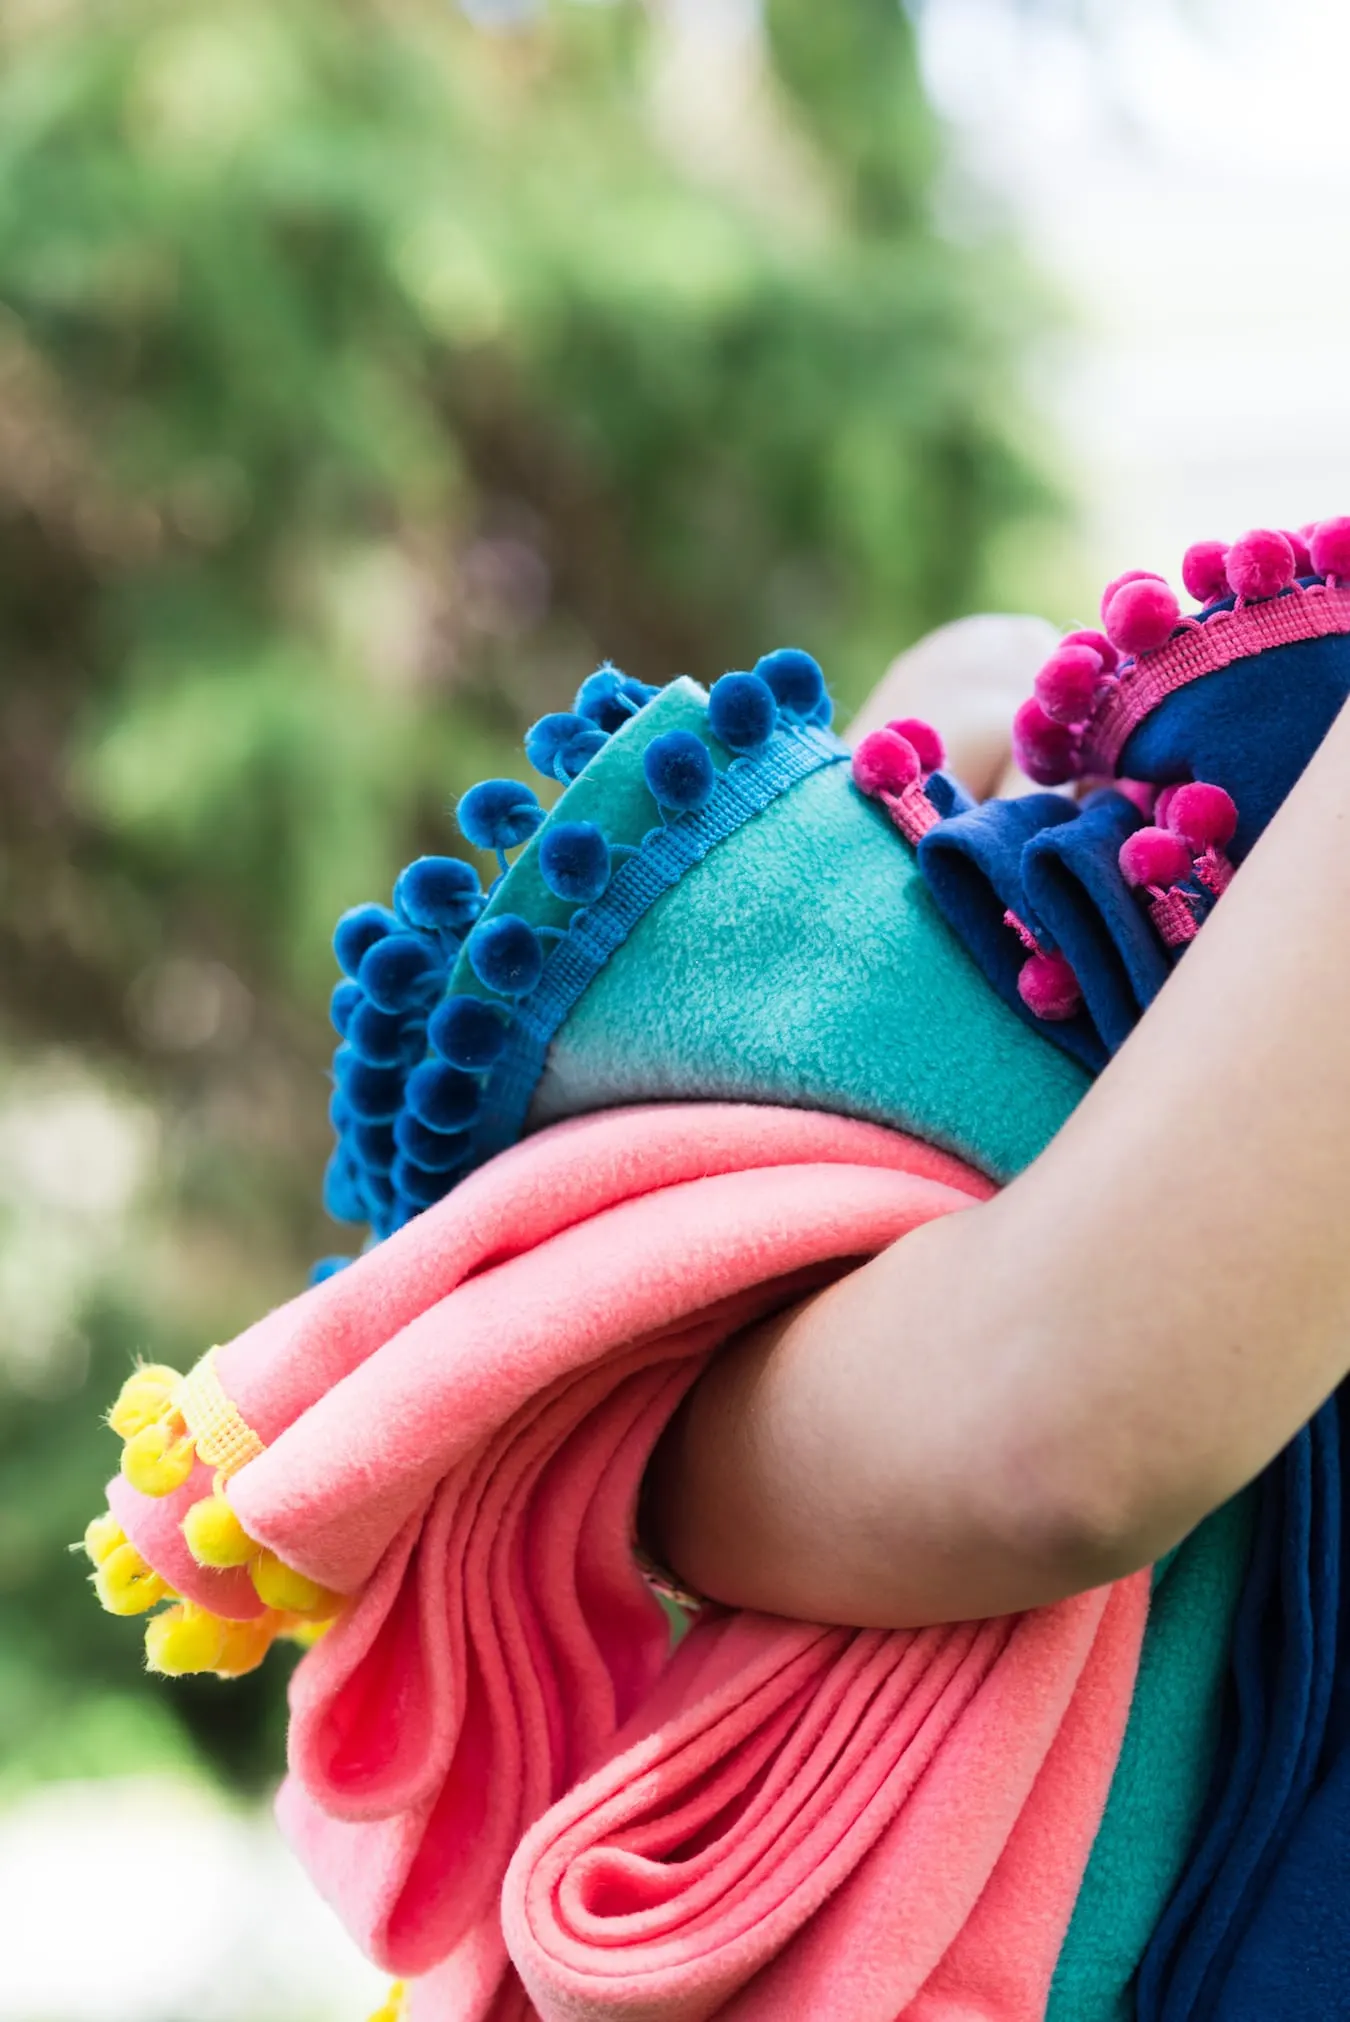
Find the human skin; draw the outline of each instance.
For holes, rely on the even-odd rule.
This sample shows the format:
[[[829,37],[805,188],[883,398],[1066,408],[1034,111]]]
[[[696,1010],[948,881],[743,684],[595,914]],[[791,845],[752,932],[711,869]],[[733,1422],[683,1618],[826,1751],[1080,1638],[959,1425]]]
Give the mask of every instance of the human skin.
[[[1350,934],[1350,712],[1348,706],[1165,989],[1047,1150],[994,1200],[927,1225],[808,1301],[728,1347],[699,1381],[658,1448],[647,1482],[651,1542],[683,1582],[736,1607],[859,1626],[901,1627],[1002,1613],[1050,1602],[1149,1565],[1271,1461],[1350,1369]],[[887,675],[880,717],[919,712],[903,661]],[[948,720],[933,706],[959,772],[967,726],[957,674]],[[1006,668],[1030,647],[984,619],[984,649]],[[924,680],[941,696],[940,647],[930,640]],[[973,749],[984,784],[1000,769],[987,741]],[[984,700],[966,715],[984,738]]]

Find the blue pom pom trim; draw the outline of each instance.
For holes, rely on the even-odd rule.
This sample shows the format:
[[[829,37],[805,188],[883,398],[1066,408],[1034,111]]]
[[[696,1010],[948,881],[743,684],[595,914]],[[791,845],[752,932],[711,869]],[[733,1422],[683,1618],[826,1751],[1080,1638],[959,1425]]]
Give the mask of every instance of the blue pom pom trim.
[[[676,729],[654,738],[643,753],[643,772],[649,789],[661,808],[680,814],[695,812],[707,806],[712,797],[716,783],[716,771],[705,743],[692,731]]]
[[[441,856],[425,856],[411,862],[400,874],[393,891],[395,912],[407,926],[458,941],[475,922],[486,901],[476,869],[460,859]]]
[[[478,1107],[480,1087],[475,1077],[441,1062],[427,1061],[415,1069],[407,1079],[406,1100],[408,1111],[429,1130],[449,1133],[464,1129],[472,1120]]]
[[[364,1001],[364,995],[359,985],[353,980],[344,979],[334,986],[330,999],[330,1020],[339,1037],[346,1037],[351,1018],[355,1011]]]
[[[365,954],[373,945],[399,927],[398,918],[387,908],[373,904],[365,904],[350,909],[341,916],[334,930],[333,947],[339,965],[348,977],[356,977]]]
[[[403,1102],[404,1075],[400,1069],[373,1066],[363,1061],[351,1048],[344,1044],[334,1053],[333,1072],[352,1117],[358,1122],[391,1122]]]
[[[607,735],[617,731],[660,692],[656,687],[625,675],[618,669],[607,663],[583,681],[575,698],[575,713],[592,722]]]
[[[492,1066],[501,1054],[507,1039],[507,1022],[499,1009],[474,996],[454,996],[446,999],[436,1007],[428,1026],[428,1040],[433,1050],[451,1065],[467,1072],[481,1072]]]
[[[404,1110],[394,1122],[393,1135],[397,1151],[428,1171],[445,1172],[462,1167],[467,1157],[467,1142],[463,1132],[447,1132],[430,1129],[408,1110]]]
[[[319,1285],[348,1267],[355,1259],[345,1255],[330,1255],[318,1260],[310,1267],[309,1280],[311,1287]]]
[[[362,959],[358,974],[359,983],[375,1009],[390,1014],[398,1014],[420,1006],[425,1008],[436,988],[444,981],[445,963],[437,947],[426,936],[406,931],[394,932],[371,946]]]
[[[809,654],[798,648],[780,648],[760,659],[753,672],[768,685],[782,711],[803,723],[818,721],[817,713],[828,699],[823,673],[817,661]]]
[[[725,675],[713,684],[709,699],[709,725],[715,737],[734,752],[743,753],[757,752],[768,743],[778,728],[778,703],[772,690],[759,674],[734,672]]]
[[[538,984],[543,967],[544,953],[539,937],[528,922],[516,915],[502,914],[479,922],[466,943],[465,950],[475,975],[485,987],[501,995],[516,998],[528,995]]]
[[[543,823],[544,811],[532,789],[522,782],[500,778],[483,781],[468,789],[460,799],[456,815],[461,831],[473,846],[495,853],[505,869],[505,852],[528,841]]]
[[[550,891],[565,903],[588,906],[599,898],[608,885],[612,866],[610,847],[601,829],[591,822],[560,822],[544,830],[539,842],[538,865],[541,878]]]

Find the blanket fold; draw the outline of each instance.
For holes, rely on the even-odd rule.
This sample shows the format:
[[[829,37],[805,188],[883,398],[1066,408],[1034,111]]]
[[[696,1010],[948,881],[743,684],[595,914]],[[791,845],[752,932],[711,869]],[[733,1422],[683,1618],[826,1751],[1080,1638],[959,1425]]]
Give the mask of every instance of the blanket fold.
[[[349,1600],[293,1678],[290,1768],[279,1815],[319,1885],[372,1956],[412,1978],[415,2022],[796,2015],[1032,2022],[1041,2014],[1128,1719],[1148,1604],[1148,1574],[1017,1619],[890,1633],[823,1628],[706,1608],[670,1659],[667,1620],[630,1551],[640,1477],[660,1431],[711,1354],[737,1332],[931,1219],[989,1196],[990,1184],[945,1154],[883,1128],[803,1111],[672,1105],[587,1118],[525,1141],[345,1272],[267,1319],[214,1357],[221,1387],[260,1449],[225,1484],[249,1537]],[[132,1497],[124,1520],[152,1561],[165,1503]]]

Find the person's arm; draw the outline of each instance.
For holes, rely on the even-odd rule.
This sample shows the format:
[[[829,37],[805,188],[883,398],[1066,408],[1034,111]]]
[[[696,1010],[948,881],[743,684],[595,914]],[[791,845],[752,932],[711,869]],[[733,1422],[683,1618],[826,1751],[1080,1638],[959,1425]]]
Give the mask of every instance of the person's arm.
[[[733,1605],[861,1626],[902,1626],[1009,1611],[1050,1601],[1147,1565],[1271,1461],[1350,1368],[1350,707],[1346,710],[1139,1028],[1047,1150],[996,1200],[924,1227],[783,1319],[731,1346],[700,1380],[655,1457],[649,1485],[655,1545],[694,1589]]]

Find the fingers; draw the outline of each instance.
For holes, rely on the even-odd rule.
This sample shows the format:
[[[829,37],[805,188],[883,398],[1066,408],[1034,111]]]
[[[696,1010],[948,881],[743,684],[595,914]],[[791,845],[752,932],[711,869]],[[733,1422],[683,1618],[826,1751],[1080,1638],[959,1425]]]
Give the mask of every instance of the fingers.
[[[1047,621],[1033,616],[989,614],[960,619],[935,630],[897,658],[855,716],[848,733],[851,743],[896,717],[915,716],[932,722],[947,745],[948,766],[978,798],[1029,791],[1032,785],[1011,764],[1011,724],[1016,709],[1032,691],[1035,675],[1059,640],[1059,631]]]

